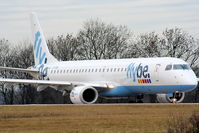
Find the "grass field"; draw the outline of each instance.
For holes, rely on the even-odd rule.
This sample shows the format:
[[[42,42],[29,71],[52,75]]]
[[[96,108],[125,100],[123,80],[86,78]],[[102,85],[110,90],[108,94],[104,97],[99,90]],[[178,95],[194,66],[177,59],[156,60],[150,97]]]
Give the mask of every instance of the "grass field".
[[[50,132],[59,133],[117,133],[137,133],[144,132],[148,133],[161,132],[167,132],[167,124],[168,120],[171,115],[175,115],[182,114],[186,117],[189,117],[194,110],[199,110],[199,105],[182,105],[184,104],[176,105],[170,105],[109,105],[103,106],[99,105],[85,106],[81,106],[77,105],[73,106],[0,106],[0,133],[52,133]]]

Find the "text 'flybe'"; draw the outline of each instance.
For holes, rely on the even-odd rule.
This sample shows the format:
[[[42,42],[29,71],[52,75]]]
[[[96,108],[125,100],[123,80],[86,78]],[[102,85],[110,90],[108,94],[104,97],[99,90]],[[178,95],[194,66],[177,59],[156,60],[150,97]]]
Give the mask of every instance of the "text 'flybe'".
[[[141,62],[138,66],[134,63],[132,63],[128,66],[126,74],[127,78],[133,79],[134,82],[138,81],[136,82],[140,83],[151,83],[150,74],[148,71],[148,65],[142,65]]]

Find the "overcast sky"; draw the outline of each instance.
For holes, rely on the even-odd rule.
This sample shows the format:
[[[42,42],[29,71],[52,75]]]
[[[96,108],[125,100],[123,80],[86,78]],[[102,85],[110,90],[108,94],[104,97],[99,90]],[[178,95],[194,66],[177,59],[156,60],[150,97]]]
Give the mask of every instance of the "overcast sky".
[[[199,38],[199,0],[97,0],[30,0],[0,0],[0,39],[5,38],[12,42],[17,42],[29,39],[31,39],[31,33],[29,15],[30,12],[36,12],[38,16],[46,38],[55,37],[62,34],[73,33],[73,35],[77,35],[76,34],[82,26],[85,21],[91,18],[98,18],[107,23],[111,23],[115,25],[126,25],[130,29],[136,34],[153,31],[160,32],[166,28],[170,28],[177,27],[182,28],[194,37]]]

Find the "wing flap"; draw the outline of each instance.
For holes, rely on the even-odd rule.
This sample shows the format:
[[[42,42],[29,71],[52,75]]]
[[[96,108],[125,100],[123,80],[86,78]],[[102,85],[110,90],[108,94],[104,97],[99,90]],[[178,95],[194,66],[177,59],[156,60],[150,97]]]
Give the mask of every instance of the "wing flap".
[[[20,79],[10,79],[0,78],[0,82],[2,82],[12,84],[35,84],[40,85],[55,86],[79,86],[83,85],[86,86],[90,86],[98,88],[108,88],[108,85],[105,83],[91,83],[77,82],[73,82],[61,81],[45,80],[36,80]]]

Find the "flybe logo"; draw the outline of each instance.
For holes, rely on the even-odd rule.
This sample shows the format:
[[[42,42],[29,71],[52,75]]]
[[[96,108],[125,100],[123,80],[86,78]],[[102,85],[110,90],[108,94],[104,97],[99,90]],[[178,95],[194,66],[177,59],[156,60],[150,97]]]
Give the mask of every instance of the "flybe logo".
[[[148,67],[149,69],[148,65],[142,65],[141,63],[138,65],[134,64],[136,63],[132,63],[128,66],[126,74],[126,77],[131,79],[135,82],[137,82],[141,84],[144,83],[151,83],[150,74],[148,71]]]
[[[35,33],[35,37],[34,46],[35,59],[38,64],[36,64],[36,65],[44,63],[44,60],[46,56],[46,54],[47,53],[43,52],[42,45],[41,46],[42,42],[41,35],[39,31]]]

